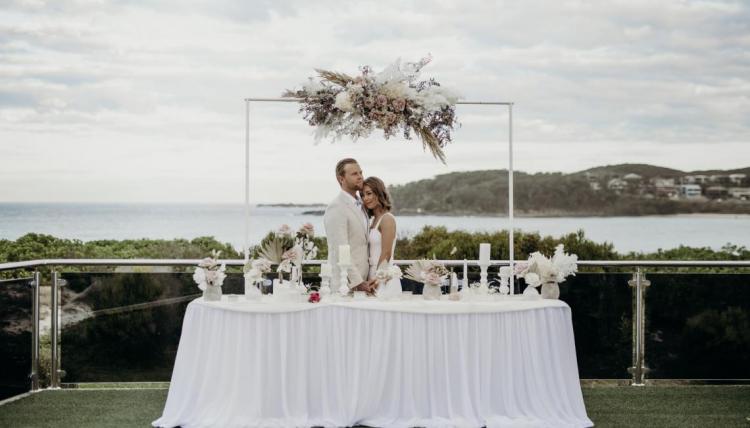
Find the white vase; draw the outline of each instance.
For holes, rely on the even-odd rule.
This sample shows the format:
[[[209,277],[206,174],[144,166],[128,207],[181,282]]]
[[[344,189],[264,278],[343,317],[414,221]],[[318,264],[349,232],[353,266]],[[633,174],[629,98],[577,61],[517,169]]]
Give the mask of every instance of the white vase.
[[[260,300],[262,295],[261,291],[258,287],[258,285],[255,281],[245,277],[244,288],[245,300]]]
[[[547,282],[542,285],[542,297],[545,299],[558,299],[560,294],[559,285],[555,282]]]
[[[424,284],[422,295],[425,300],[437,300],[441,298],[442,293],[440,285],[436,285]]]
[[[213,286],[207,285],[205,290],[203,292],[203,297],[205,301],[220,301],[222,296],[222,291],[221,286]]]

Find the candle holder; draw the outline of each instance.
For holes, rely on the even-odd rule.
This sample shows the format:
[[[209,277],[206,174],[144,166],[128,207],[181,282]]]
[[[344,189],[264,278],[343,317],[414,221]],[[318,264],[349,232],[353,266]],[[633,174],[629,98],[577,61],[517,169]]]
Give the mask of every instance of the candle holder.
[[[321,285],[319,291],[322,297],[323,296],[328,296],[331,294],[330,281],[331,277],[329,273],[321,273],[320,275],[321,281]]]
[[[488,275],[488,271],[489,263],[480,261],[479,264],[481,270],[480,273],[480,285],[483,289],[488,287],[488,283],[487,279]]]
[[[340,272],[339,271],[340,277],[340,286],[338,290],[339,294],[343,296],[347,296],[350,290],[348,286],[348,268],[352,264],[344,263],[340,263],[338,264]]]
[[[464,259],[463,269],[462,288],[464,288],[468,289],[469,285],[468,272],[468,264],[466,259]]]
[[[504,266],[499,269],[500,284],[499,291],[501,295],[506,296],[510,293],[509,282],[511,275],[512,269],[508,266]]]

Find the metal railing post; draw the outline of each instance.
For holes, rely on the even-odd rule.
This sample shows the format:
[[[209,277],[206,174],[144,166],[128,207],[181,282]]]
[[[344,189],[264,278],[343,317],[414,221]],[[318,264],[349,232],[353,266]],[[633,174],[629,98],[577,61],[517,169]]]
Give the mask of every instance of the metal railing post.
[[[645,308],[645,289],[650,285],[650,281],[645,279],[645,274],[642,272],[641,267],[637,267],[632,279],[627,283],[633,288],[632,323],[633,328],[632,365],[628,370],[632,375],[631,386],[643,386],[644,382],[645,376],[649,370],[645,364],[645,327],[646,323]]]
[[[50,379],[50,388],[60,388],[59,365],[58,338],[59,322],[59,285],[58,283],[59,275],[57,271],[52,271],[51,310],[51,356]]]
[[[41,273],[35,270],[33,279],[30,283],[32,290],[32,327],[31,372],[30,376],[31,382],[31,390],[36,392],[39,388],[39,362],[40,340],[40,328],[39,324],[40,320],[39,306],[40,297]]]

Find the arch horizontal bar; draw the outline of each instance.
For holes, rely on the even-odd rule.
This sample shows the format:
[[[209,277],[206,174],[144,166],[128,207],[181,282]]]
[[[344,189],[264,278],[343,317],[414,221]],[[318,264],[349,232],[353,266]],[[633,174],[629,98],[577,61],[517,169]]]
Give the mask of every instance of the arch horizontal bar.
[[[281,98],[245,98],[245,101],[250,102],[299,102],[303,101],[303,98],[287,97]],[[513,105],[513,102],[487,101],[459,101],[455,103],[458,105],[503,105],[507,106],[509,105]]]

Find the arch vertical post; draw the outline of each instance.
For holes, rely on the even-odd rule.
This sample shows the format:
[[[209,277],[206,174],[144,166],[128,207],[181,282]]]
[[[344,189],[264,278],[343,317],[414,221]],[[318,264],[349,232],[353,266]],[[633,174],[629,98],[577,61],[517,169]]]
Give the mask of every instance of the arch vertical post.
[[[249,142],[250,112],[250,100],[245,98],[245,168],[244,185],[245,189],[244,200],[244,229],[244,259],[247,264],[250,256],[249,251],[250,215],[250,151]]]

